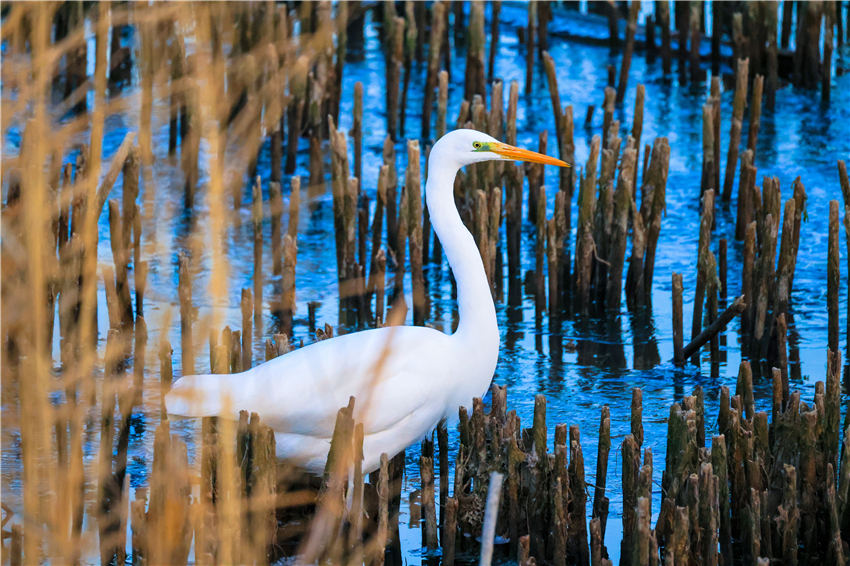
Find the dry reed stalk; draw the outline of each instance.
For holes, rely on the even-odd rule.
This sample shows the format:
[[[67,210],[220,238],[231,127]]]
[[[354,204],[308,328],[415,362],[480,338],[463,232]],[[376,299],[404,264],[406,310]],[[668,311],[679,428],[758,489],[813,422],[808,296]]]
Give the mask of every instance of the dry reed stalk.
[[[750,338],[753,328],[753,324],[756,302],[754,276],[755,260],[756,222],[752,222],[747,226],[744,247],[742,273],[742,295],[747,304],[747,308],[742,319],[742,332],[745,342]]]
[[[829,103],[830,98],[834,41],[833,28],[836,18],[836,4],[828,2],[823,4],[824,18],[823,57],[821,63],[821,98],[823,102]]]
[[[526,70],[525,93],[530,94],[533,89],[534,51],[535,52],[536,21],[537,17],[537,0],[530,0],[527,8],[528,20],[528,24],[525,30],[526,36]]]
[[[731,200],[732,188],[735,169],[737,163],[744,108],[746,106],[748,71],[749,59],[738,59],[737,64],[735,93],[733,107],[733,113],[731,121],[730,139],[728,152],[723,190],[723,200],[727,202]],[[739,187],[739,200],[740,198],[740,185]]]
[[[387,95],[386,109],[387,123],[387,134],[396,141],[398,132],[397,119],[399,111],[400,76],[403,57],[404,35],[404,18],[395,17],[388,31],[386,55]]]
[[[423,325],[427,314],[427,298],[425,294],[425,289],[423,271],[423,248],[422,199],[420,185],[421,181],[419,144],[417,140],[409,140],[407,146],[408,154],[407,169],[405,173],[405,188],[408,207],[406,211],[409,240],[409,255],[411,267],[413,294],[413,316],[415,325]]]
[[[442,81],[437,75],[443,73],[439,70],[442,42],[441,40],[444,33],[444,29],[446,6],[441,2],[436,2],[431,9],[432,23],[430,31],[430,37],[422,118],[421,125],[421,138],[426,140],[430,138],[431,118],[435,89],[440,81],[440,88],[442,93]],[[438,137],[441,137],[440,122],[441,111],[438,109]],[[445,110],[442,110],[442,117],[445,118]]]
[[[756,206],[754,193],[755,189],[756,169],[753,165],[753,153],[748,149],[741,153],[741,164],[738,197],[736,216],[736,239],[744,239],[747,227],[749,223],[754,217],[754,211]]]
[[[545,310],[546,300],[545,278],[544,267],[544,259],[546,239],[546,191],[544,186],[540,185],[536,189],[537,196],[534,200],[536,210],[535,261],[534,284],[535,302],[536,312],[541,314]],[[489,254],[485,262],[489,265]],[[486,249],[489,253],[489,244],[487,244]],[[532,187],[530,187],[531,192],[536,190]]]
[[[389,175],[389,168],[384,164],[380,169],[378,180],[375,211],[373,216],[372,231],[371,254],[369,273],[369,280],[367,286],[367,292],[370,296],[376,292],[377,288],[378,266],[377,257],[381,251],[381,243],[384,220],[384,210],[386,206],[387,194],[387,179]],[[380,304],[381,303],[376,303],[376,307]]]
[[[682,299],[682,273],[673,273],[673,360],[676,365],[684,365],[685,359],[683,352],[684,337],[683,332]]]
[[[276,275],[280,275],[282,266],[281,243],[281,229],[283,209],[282,197],[280,183],[275,181],[269,181],[269,200],[271,227],[272,274]]]
[[[664,2],[656,3],[657,17],[657,21],[661,28],[661,35],[662,39],[661,43],[662,65],[663,74],[666,76],[670,74],[672,67],[672,54],[670,24],[670,5]]]
[[[446,132],[447,107],[448,103],[448,74],[445,70],[441,70],[438,75],[438,103],[436,128],[437,132],[437,139],[443,136]]]
[[[796,214],[796,200],[792,198],[786,201],[782,226],[781,243],[778,264],[776,270],[776,301],[774,307],[774,314],[787,312],[790,302],[790,290],[796,256],[794,241],[794,225]]]
[[[178,259],[178,293],[181,323],[181,350],[182,356],[181,367],[184,375],[194,374],[194,350],[192,328],[192,322],[194,315],[192,300],[192,285],[189,264],[189,257],[185,254],[181,253]]]
[[[592,141],[590,154],[584,174],[581,181],[578,206],[579,206],[579,214],[577,226],[575,270],[575,305],[582,309],[586,309],[590,298],[590,278],[594,246],[592,231],[592,225],[595,209],[595,198],[596,170],[600,146],[600,139],[597,134]]]
[[[115,269],[115,279],[110,278],[108,287],[114,286],[114,291],[117,297],[118,305],[117,319],[121,322],[116,326],[126,331],[132,331],[133,325],[133,311],[130,296],[130,288],[128,279],[129,259],[129,248],[123,234],[123,227],[128,219],[121,214],[117,200],[113,199],[108,202],[108,213],[110,228],[110,241]]]
[[[337,130],[332,120],[330,126],[331,162],[331,184],[333,201],[334,230],[335,234],[338,279],[341,283],[345,277],[346,259],[345,245],[346,247],[345,213],[344,206],[347,180],[349,173],[346,138],[344,133]]]
[[[608,261],[610,265],[607,283],[605,304],[608,309],[619,310],[621,300],[623,284],[623,271],[628,233],[628,220],[632,206],[634,190],[633,184],[636,162],[636,149],[629,148],[624,151],[614,198],[613,225],[612,241],[609,251]]]
[[[603,118],[602,149],[610,149],[610,140],[612,137],[616,137],[616,134],[612,135],[611,129],[614,122],[614,115],[616,95],[616,90],[608,85],[604,91],[603,109],[604,113]]]
[[[489,566],[492,560],[494,539],[496,532],[496,524],[499,507],[499,503],[503,479],[503,475],[497,472],[491,472],[486,504],[484,522],[482,534],[482,549],[479,564],[482,566]]]
[[[808,88],[816,88],[817,84],[821,79],[821,62],[820,51],[822,19],[824,7],[819,1],[802,5],[798,9],[797,38],[794,55],[795,83]]]
[[[501,219],[502,192],[498,187],[494,187],[489,193],[488,204],[488,237],[488,258],[489,260],[488,271],[490,275],[491,288],[495,298],[501,292],[502,284],[502,269],[501,256],[499,244],[499,234]]]
[[[634,192],[638,185],[638,170],[637,163],[639,163],[642,135],[644,115],[645,95],[645,84],[639,83],[636,88],[635,104],[634,109],[634,115],[631,136],[635,140],[636,158],[636,164],[632,187],[633,192],[632,199],[636,199]],[[645,173],[646,167],[647,154],[645,152],[644,157],[644,166],[643,170]]]
[[[306,102],[307,76],[307,58],[303,56],[296,59],[289,77],[289,96],[290,102],[287,115],[288,127],[286,161],[284,168],[284,173],[290,175],[295,172],[296,162],[297,144],[302,135],[302,131]]]
[[[715,155],[714,122],[715,124],[714,112],[715,108],[712,102],[703,105],[702,142],[703,150],[702,171],[700,189],[700,195],[704,194],[706,190],[712,189],[717,190],[717,188],[714,184],[715,179],[714,176],[716,167],[714,161]]]
[[[832,199],[829,203],[828,246],[827,302],[828,318],[828,348],[834,353],[838,353],[839,333],[839,317],[838,313],[839,301],[838,297],[840,278],[838,227],[838,202]]]
[[[764,84],[764,75],[757,74],[753,82],[752,103],[750,108],[749,127],[749,131],[747,141],[747,148],[753,152],[753,160],[755,160],[756,152],[757,140],[760,127],[762,99]]]
[[[667,138],[655,138],[651,154],[649,168],[643,182],[640,214],[646,235],[646,250],[641,269],[636,268],[634,282],[631,286],[627,282],[627,287],[635,290],[635,294],[638,304],[650,305],[657,244],[660,234],[662,216],[666,207],[666,189],[670,155],[670,148]],[[638,252],[641,246],[637,246]]]
[[[290,190],[290,194],[287,229],[287,233],[293,240],[297,240],[297,236],[299,223],[301,180],[299,176],[295,176],[291,178]]]
[[[646,58],[647,62],[654,62],[657,56],[658,47],[656,39],[656,29],[657,11],[656,13],[647,15],[644,22],[645,36],[644,45],[646,52]]]
[[[720,178],[721,160],[721,81],[719,76],[711,76],[710,96],[707,101],[712,104],[712,114],[714,122],[714,132],[713,136],[714,142],[713,158],[714,168],[712,179],[714,188],[716,192],[720,193],[721,182]]]
[[[640,2],[636,0],[630,3],[626,29],[626,41],[620,70],[619,81],[617,82],[616,99],[616,103],[621,104],[624,99],[633,50],[634,50],[635,36],[637,24],[638,13],[640,9]]]
[[[621,542],[621,555],[627,557],[632,554],[633,542],[637,525],[636,509],[637,505],[637,477],[639,473],[640,453],[637,443],[633,435],[629,434],[625,438],[621,447],[622,459],[623,503],[623,536]]]
[[[558,262],[559,256],[557,232],[555,219],[553,218],[546,221],[546,251],[548,275],[548,289],[549,299],[548,308],[550,315],[550,320],[557,319],[559,311],[559,292],[558,288],[559,278],[558,274],[559,272]],[[491,282],[493,276],[491,273]]]
[[[607,15],[608,23],[608,30],[609,32],[608,37],[609,49],[612,53],[619,48],[620,43],[618,21],[619,13],[617,7],[613,5],[606,5],[607,9],[603,12]]]
[[[558,89],[557,78],[554,60],[548,52],[543,51],[541,55],[543,62],[552,104],[554,119],[556,126],[556,133],[559,149],[562,143],[562,133],[560,128],[562,111],[561,107],[560,96]]]
[[[406,0],[404,4],[405,12],[404,44],[403,57],[403,67],[404,71],[401,96],[398,137],[404,136],[407,110],[407,96],[412,66],[418,38],[418,28],[423,26],[417,26],[417,21],[415,3],[410,0]]]
[[[168,155],[175,155],[177,148],[178,127],[182,118],[184,125],[179,131],[185,132],[185,122],[186,118],[185,111],[184,99],[181,92],[177,89],[172,87],[170,99],[170,109]],[[175,34],[174,41],[171,47],[170,71],[170,77],[173,84],[180,80],[184,74],[183,65],[185,54],[183,39],[180,34]]]
[[[570,485],[573,491],[573,499],[570,506],[570,520],[569,536],[574,541],[575,547],[567,553],[578,563],[585,564],[589,562],[589,554],[586,505],[586,490],[584,460],[581,446],[578,426],[572,425],[569,429],[570,451],[570,462],[569,467]]]
[[[255,326],[259,327],[262,320],[264,276],[263,275],[263,239],[262,230],[263,208],[262,191],[259,177],[258,176],[252,186],[252,212],[253,256],[253,287],[254,309],[254,322]]]
[[[606,405],[601,408],[600,424],[598,442],[598,446],[596,476],[594,481],[595,487],[593,499],[593,508],[592,515],[594,519],[599,521],[599,526],[600,538],[604,539],[608,514],[609,500],[605,495],[609,451],[611,446],[610,433],[610,408]],[[593,526],[591,523],[591,538],[592,536]]]
[[[347,324],[354,324],[354,318],[359,300],[360,294],[358,286],[362,280],[359,272],[360,266],[356,261],[356,232],[357,209],[359,186],[356,177],[349,177],[345,183],[341,209],[343,230],[342,235],[343,244],[342,263],[342,271],[340,275],[340,295],[341,299],[340,306]]]
[[[699,51],[701,40],[700,26],[703,7],[700,3],[690,3],[690,8],[688,16],[689,20],[690,36],[690,59],[691,81],[695,82],[702,79],[702,72],[700,68],[700,55]],[[682,36],[680,36],[680,45],[683,44]]]
[[[293,329],[292,327],[295,308],[295,269],[297,257],[297,243],[287,234],[283,240],[283,264],[281,280],[281,321],[280,325],[281,331],[289,337],[293,337]]]

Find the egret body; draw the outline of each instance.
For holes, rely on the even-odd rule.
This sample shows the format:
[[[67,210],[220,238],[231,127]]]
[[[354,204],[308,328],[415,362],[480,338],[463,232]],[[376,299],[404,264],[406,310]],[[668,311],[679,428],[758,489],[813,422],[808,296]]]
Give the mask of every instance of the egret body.
[[[429,158],[426,200],[432,224],[456,280],[459,317],[458,328],[451,336],[427,327],[400,326],[379,328],[344,335],[308,345],[240,373],[185,376],[177,381],[165,399],[168,413],[186,416],[235,416],[240,409],[255,412],[275,431],[278,456],[292,461],[315,474],[324,469],[338,410],[355,397],[354,420],[364,424],[363,469],[367,472],[377,469],[382,452],[392,457],[433,430],[442,419],[455,417],[459,405],[471,406],[473,398],[485,395],[493,376],[498,357],[500,337],[493,300],[478,248],[462,221],[454,203],[453,186],[459,168],[477,162],[500,159],[523,160],[565,166],[566,162],[504,144],[478,131],[463,129],[447,133],[433,146]]]

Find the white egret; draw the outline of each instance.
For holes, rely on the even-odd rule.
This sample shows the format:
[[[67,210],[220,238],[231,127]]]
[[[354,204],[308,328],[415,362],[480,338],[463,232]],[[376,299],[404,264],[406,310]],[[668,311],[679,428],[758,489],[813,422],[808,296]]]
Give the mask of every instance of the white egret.
[[[233,416],[241,409],[255,412],[275,431],[278,456],[292,461],[312,472],[323,471],[338,409],[348,404],[350,396],[356,397],[354,419],[364,424],[364,471],[374,471],[379,465],[381,452],[392,457],[433,430],[443,418],[454,418],[460,405],[471,406],[472,399],[485,394],[492,379],[498,358],[500,337],[493,300],[477,246],[461,219],[454,202],[453,187],[457,171],[463,166],[489,160],[521,160],[563,166],[567,163],[538,153],[510,146],[476,130],[462,129],[447,133],[431,148],[425,198],[433,227],[456,279],[459,316],[458,328],[451,336],[427,327],[386,327],[343,335],[298,349],[238,374],[189,375],[178,380],[166,398],[167,412],[185,416],[216,416],[229,412]]]

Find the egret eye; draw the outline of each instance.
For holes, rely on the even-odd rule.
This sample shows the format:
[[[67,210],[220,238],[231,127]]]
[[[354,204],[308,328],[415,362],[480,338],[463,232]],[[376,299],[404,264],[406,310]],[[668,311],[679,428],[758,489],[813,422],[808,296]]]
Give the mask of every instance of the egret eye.
[[[475,150],[479,150],[482,148],[482,144],[483,143],[475,141],[477,142],[473,142],[473,147]]]

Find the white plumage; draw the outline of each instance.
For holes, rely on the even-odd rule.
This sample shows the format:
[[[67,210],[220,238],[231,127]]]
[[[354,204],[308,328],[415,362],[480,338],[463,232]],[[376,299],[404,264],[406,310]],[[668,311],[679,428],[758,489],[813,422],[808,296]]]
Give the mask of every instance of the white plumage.
[[[471,163],[495,159],[521,159],[560,165],[564,162],[501,143],[487,135],[473,130],[458,130],[445,135],[431,148],[425,197],[434,229],[440,240],[458,286],[459,329],[451,336],[427,327],[387,327],[344,335],[306,346],[238,374],[183,376],[165,397],[168,413],[193,417],[238,415],[239,410],[257,411],[264,423],[274,428],[278,454],[315,473],[323,471],[338,410],[355,397],[354,420],[364,424],[364,472],[377,469],[382,452],[391,457],[431,432],[443,418],[454,418],[460,405],[471,406],[473,397],[485,394],[495,370],[499,348],[499,332],[491,293],[476,244],[462,222],[454,204],[453,185],[458,168]]]

